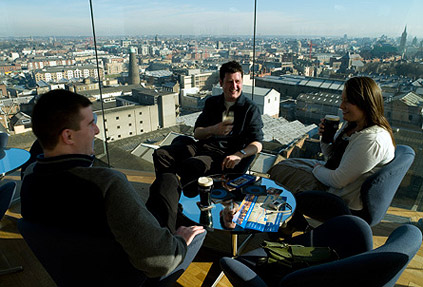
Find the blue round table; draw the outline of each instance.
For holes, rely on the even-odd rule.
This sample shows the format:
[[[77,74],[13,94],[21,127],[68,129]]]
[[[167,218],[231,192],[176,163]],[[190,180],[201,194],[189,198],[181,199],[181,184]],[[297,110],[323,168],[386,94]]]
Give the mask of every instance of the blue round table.
[[[226,231],[232,233],[232,247],[233,255],[235,256],[241,251],[242,247],[238,248],[237,237],[238,234],[253,234],[261,231],[258,231],[249,229],[245,229],[237,225],[233,229],[229,229],[223,226],[220,214],[225,207],[224,204],[217,202],[213,202],[210,209],[209,218],[210,223],[204,227],[212,230],[214,229]],[[202,214],[198,204],[200,197],[199,195],[190,198],[182,194],[179,202],[180,202],[183,208],[183,215],[197,224],[204,225],[201,219]],[[296,202],[293,194],[270,179],[262,177],[259,177],[255,184],[265,186],[266,189],[273,188],[284,190],[280,195],[286,197],[286,201],[291,207],[291,212],[283,214],[282,213],[281,224],[290,218],[295,210],[296,206]],[[240,204],[240,200],[235,199],[236,202]],[[215,179],[215,176],[210,176],[214,179]],[[243,246],[246,241],[244,241]]]
[[[1,148],[0,151],[0,175],[4,175],[15,170],[19,168],[25,163],[29,160],[30,156],[29,152],[25,150],[17,148]]]

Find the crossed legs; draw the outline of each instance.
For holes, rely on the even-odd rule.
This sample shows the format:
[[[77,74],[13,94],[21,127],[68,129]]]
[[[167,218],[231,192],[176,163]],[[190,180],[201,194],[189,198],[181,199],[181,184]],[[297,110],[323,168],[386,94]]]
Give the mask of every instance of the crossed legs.
[[[335,195],[325,191],[318,191],[315,190],[311,191],[304,191],[295,195],[296,201],[296,209],[291,220],[288,222],[288,226],[292,227],[296,230],[304,231],[308,225],[304,215],[308,216],[319,221],[324,222],[334,217],[342,215],[351,215],[351,211],[342,199]]]

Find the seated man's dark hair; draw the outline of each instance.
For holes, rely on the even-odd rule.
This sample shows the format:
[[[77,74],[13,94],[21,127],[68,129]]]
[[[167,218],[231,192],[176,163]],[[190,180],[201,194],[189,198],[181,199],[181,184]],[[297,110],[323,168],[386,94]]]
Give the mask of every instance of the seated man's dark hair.
[[[40,96],[34,107],[32,115],[32,130],[43,148],[51,150],[57,145],[60,133],[65,129],[80,130],[80,122],[82,119],[80,113],[80,109],[91,105],[90,100],[84,96],[62,89],[56,89],[48,92]]]
[[[224,78],[226,73],[228,73],[232,74],[238,72],[242,73],[241,74],[242,77],[243,75],[243,71],[242,67],[238,62],[234,61],[230,61],[222,65],[220,69],[220,80],[224,81],[223,80]]]

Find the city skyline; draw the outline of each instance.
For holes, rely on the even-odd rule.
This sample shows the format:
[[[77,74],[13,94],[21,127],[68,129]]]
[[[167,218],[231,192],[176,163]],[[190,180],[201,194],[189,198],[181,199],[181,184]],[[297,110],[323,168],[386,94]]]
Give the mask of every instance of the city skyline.
[[[423,11],[423,1],[411,0],[400,1],[390,0],[385,1],[379,0],[356,1],[352,4],[345,1],[327,0],[316,1],[306,0],[291,1],[257,0],[257,36],[342,36],[346,34],[350,37],[377,37],[384,35],[391,37],[399,37],[407,25],[408,36],[423,38],[423,22],[419,16],[419,11]],[[153,35],[203,35],[230,36],[253,35],[254,1],[229,0],[205,1],[139,1],[131,0],[120,3],[110,0],[92,1],[97,36],[125,35],[130,36]],[[20,1],[1,1],[0,8],[3,12],[0,22],[0,37],[17,36],[91,36],[91,22],[88,0],[62,1],[47,0],[40,3],[36,1],[22,0]]]

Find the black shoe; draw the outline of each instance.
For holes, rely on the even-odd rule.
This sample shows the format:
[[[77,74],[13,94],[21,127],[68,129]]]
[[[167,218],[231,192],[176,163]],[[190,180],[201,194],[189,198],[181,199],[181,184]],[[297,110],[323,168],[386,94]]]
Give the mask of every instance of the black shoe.
[[[412,224],[416,226],[421,230],[422,234],[423,232],[423,218],[421,218],[416,222]]]
[[[292,234],[297,231],[293,226],[288,226],[290,225],[283,224],[278,230],[277,232],[273,232],[268,234],[269,239],[273,240],[274,241],[281,241],[284,239],[288,239],[292,238]]]
[[[279,228],[278,232],[277,233],[279,237],[286,239],[292,238],[293,233],[296,233],[294,232],[299,231],[293,226],[287,225],[284,227]]]

